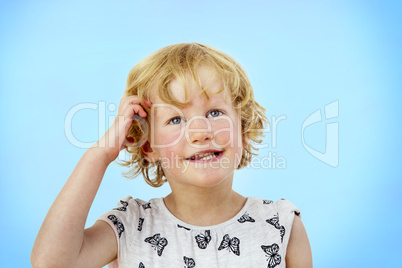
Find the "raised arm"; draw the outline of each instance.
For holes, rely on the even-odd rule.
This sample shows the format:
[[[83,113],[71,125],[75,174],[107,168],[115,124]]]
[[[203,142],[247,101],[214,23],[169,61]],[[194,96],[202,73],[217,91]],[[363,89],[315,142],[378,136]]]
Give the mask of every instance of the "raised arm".
[[[74,264],[79,257],[84,238],[84,229],[88,213],[101,182],[108,165],[108,164],[102,152],[96,148],[90,148],[82,157],[51,207],[42,225],[33,247],[31,258],[32,267],[80,267]],[[117,245],[109,247],[107,256],[111,259],[116,256],[117,249]],[[99,244],[98,246],[106,247],[106,244]],[[103,236],[100,232],[97,236]],[[111,236],[105,234],[105,238]],[[101,251],[107,251],[104,247]],[[113,241],[103,241],[105,242],[114,242]],[[113,232],[109,226],[110,232]],[[106,258],[103,262],[107,262]]]
[[[84,230],[87,217],[92,204],[107,168],[110,163],[116,159],[121,149],[125,148],[125,137],[132,122],[132,118],[135,113],[145,117],[146,113],[141,105],[137,96],[130,96],[122,99],[119,106],[118,116],[110,128],[101,139],[85,152],[51,207],[41,227],[33,247],[31,255],[31,263],[34,268],[51,267],[102,267],[116,258],[117,254],[117,242],[113,231],[105,222],[97,222],[90,228]]]

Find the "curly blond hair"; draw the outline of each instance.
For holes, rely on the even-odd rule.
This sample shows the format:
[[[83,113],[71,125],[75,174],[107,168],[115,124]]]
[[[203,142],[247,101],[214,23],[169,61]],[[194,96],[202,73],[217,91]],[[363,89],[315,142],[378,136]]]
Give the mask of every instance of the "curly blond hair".
[[[181,43],[165,47],[155,52],[140,62],[132,68],[128,75],[124,96],[137,95],[148,114],[149,110],[144,104],[144,99],[149,100],[154,89],[162,101],[180,107],[185,107],[189,103],[182,103],[173,98],[168,88],[172,80],[176,79],[182,83],[187,98],[186,82],[186,75],[190,74],[204,92],[208,99],[208,94],[201,84],[197,70],[201,67],[211,68],[220,77],[225,88],[230,89],[232,102],[236,109],[241,109],[241,118],[242,134],[247,137],[249,141],[243,151],[240,163],[236,169],[240,169],[248,165],[258,149],[252,143],[262,143],[264,123],[269,123],[265,114],[265,109],[255,101],[252,87],[244,70],[233,58],[218,50],[209,46],[197,43]],[[126,149],[131,158],[129,161],[115,162],[121,166],[132,167],[129,171],[121,173],[125,178],[134,178],[141,173],[148,184],[154,187],[159,187],[167,181],[159,161],[154,163],[147,161],[141,148],[141,143],[148,138],[149,121],[143,120],[141,121],[134,121],[127,134],[127,138],[135,141],[132,145],[128,144]],[[153,178],[149,175],[150,170],[154,170]]]

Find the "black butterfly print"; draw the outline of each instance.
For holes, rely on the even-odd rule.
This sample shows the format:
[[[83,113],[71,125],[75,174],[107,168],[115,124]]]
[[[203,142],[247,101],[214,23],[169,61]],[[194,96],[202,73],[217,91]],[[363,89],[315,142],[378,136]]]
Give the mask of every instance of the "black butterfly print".
[[[121,200],[120,199],[120,203],[122,204],[122,207],[114,208],[114,210],[125,211],[127,210],[128,202]]]
[[[285,234],[285,227],[281,225],[279,230],[280,230],[281,243],[283,243],[283,238]]]
[[[146,238],[144,241],[150,243],[155,250],[156,248],[158,256],[161,256],[163,251],[165,247],[168,243],[167,239],[163,237],[160,237],[160,236],[159,232],[151,237]]]
[[[285,228],[284,226],[279,224],[279,217],[277,213],[273,218],[267,219],[266,222],[274,226],[275,228],[280,230],[281,243],[282,241],[283,243],[283,238],[285,234]]]
[[[185,256],[183,256],[184,262],[186,266],[183,268],[191,268],[195,267],[195,262],[193,258],[189,258]]]
[[[182,228],[188,231],[191,230],[191,229],[178,224],[177,225],[178,228]]]
[[[123,233],[125,229],[124,230],[124,226],[120,220],[114,215],[110,215],[109,214],[108,219],[110,219],[116,227],[118,232],[119,238],[120,238],[122,233]]]
[[[266,222],[267,222],[272,225],[276,228],[279,229],[280,227],[279,221],[279,217],[277,213],[276,215],[273,216],[275,217],[266,220]]]
[[[141,207],[142,206],[144,210],[146,209],[150,209],[151,207],[151,203],[149,202],[145,204],[144,204],[140,202],[136,199],[135,200],[137,204],[137,205]]]
[[[139,268],[145,268],[144,264],[141,262],[139,264]]]
[[[270,246],[267,246],[261,245],[262,250],[268,255],[265,256],[269,258],[267,260],[268,262],[268,268],[273,268],[281,263],[281,257],[279,253],[279,246],[275,243]]]
[[[263,200],[263,204],[270,204],[274,202],[270,200]]]
[[[195,236],[195,239],[199,248],[202,249],[206,249],[210,241],[211,241],[210,230],[206,230],[204,235],[201,233]]]
[[[226,248],[230,251],[231,251],[238,256],[240,256],[240,249],[239,247],[240,241],[237,237],[233,237],[231,240],[228,234],[225,234],[223,239],[218,249],[219,250],[225,249]]]
[[[238,222],[243,223],[247,221],[251,222],[255,222],[255,220],[251,217],[249,215],[246,211],[238,220]]]
[[[300,216],[301,213],[296,211],[295,210],[295,214],[298,216]]]
[[[148,203],[142,205],[142,206],[144,210],[146,209],[150,209],[151,207],[151,203],[150,202]]]
[[[143,221],[144,223],[144,218],[139,218],[138,228],[137,229],[138,231],[142,231]]]

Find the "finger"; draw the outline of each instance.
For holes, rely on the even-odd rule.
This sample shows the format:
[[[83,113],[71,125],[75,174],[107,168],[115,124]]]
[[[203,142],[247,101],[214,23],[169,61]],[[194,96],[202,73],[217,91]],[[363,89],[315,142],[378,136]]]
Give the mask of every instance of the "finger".
[[[141,104],[137,96],[133,97],[135,98],[131,98],[131,100],[127,100],[130,102],[122,104],[122,110],[126,111],[124,110],[130,109],[129,106],[136,105],[140,105],[141,109],[142,110],[145,112],[140,115],[143,116],[144,116],[144,113],[145,113],[145,117],[146,115],[145,111],[143,107],[147,107],[150,108],[152,104],[148,100],[144,99],[144,105]]]
[[[129,104],[133,102],[139,103],[139,99],[137,95],[132,95],[124,97],[123,97],[120,102],[120,105],[118,105],[122,107]]]
[[[129,104],[140,104],[141,102],[140,98],[136,95],[134,95],[126,97],[127,100]],[[145,106],[150,107],[152,103],[148,100],[144,98],[142,99],[145,105]]]
[[[119,106],[119,111],[123,114],[127,116],[130,116],[131,111],[133,106],[137,106],[143,109],[143,108],[138,100],[132,100],[131,102],[122,104],[120,108]]]
[[[131,104],[139,104],[140,102],[138,96],[132,95],[134,96],[130,96],[123,98],[120,104],[120,106],[125,108],[126,107]]]
[[[152,104],[151,102],[145,99],[144,100],[144,104],[150,108]]]
[[[132,106],[132,110],[134,111],[134,114],[138,114],[142,117],[146,117],[147,115],[147,114],[142,106],[141,106],[137,104]]]
[[[138,114],[142,117],[146,117],[148,115],[147,114],[144,108],[141,104],[139,100],[138,96],[134,95],[130,96],[128,96],[123,98],[120,105],[118,114],[122,115],[126,118],[132,118],[133,114]],[[151,106],[151,102],[143,98],[144,102],[144,106],[148,105],[149,107]]]

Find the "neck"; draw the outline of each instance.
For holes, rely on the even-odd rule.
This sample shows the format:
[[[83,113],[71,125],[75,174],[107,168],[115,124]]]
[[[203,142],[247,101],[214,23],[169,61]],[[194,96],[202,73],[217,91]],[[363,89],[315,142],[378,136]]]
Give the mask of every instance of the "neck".
[[[199,226],[206,226],[215,225],[226,221],[234,217],[243,207],[246,201],[246,198],[232,190],[232,184],[230,181],[230,185],[219,185],[215,187],[207,187],[203,188],[197,187],[181,187],[178,185],[171,185],[172,193],[165,197],[164,200],[166,206],[173,215],[183,221],[189,224]]]

